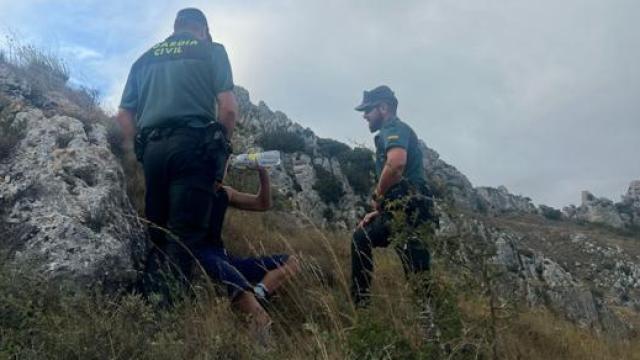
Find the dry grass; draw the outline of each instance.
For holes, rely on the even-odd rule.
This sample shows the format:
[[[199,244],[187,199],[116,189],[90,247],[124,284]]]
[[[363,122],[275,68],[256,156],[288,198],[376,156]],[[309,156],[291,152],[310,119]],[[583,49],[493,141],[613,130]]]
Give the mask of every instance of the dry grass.
[[[86,296],[55,295],[54,289],[40,286],[29,287],[15,278],[0,283],[1,326],[0,357],[34,358],[253,359],[257,358],[272,359],[412,359],[445,358],[459,359],[491,357],[492,340],[488,333],[489,308],[487,299],[473,289],[459,289],[455,297],[462,329],[461,333],[450,338],[447,352],[424,342],[419,300],[404,276],[398,259],[392,249],[375,250],[376,272],[373,301],[369,310],[355,310],[348,299],[349,251],[349,234],[324,232],[285,213],[253,213],[230,211],[226,220],[225,240],[228,247],[236,256],[284,252],[297,254],[303,261],[303,272],[278,294],[269,310],[275,322],[275,348],[266,354],[254,345],[246,330],[245,321],[231,310],[228,300],[209,290],[206,282],[194,283],[196,297],[187,298],[172,309],[157,309],[139,297],[128,295],[109,297],[97,294]],[[638,344],[611,341],[559,319],[544,310],[523,310],[497,323],[497,357],[504,359],[638,359]],[[451,273],[438,271],[433,276],[451,288],[460,285]]]
[[[508,329],[502,335],[500,339],[501,356],[506,359],[539,359],[543,360],[556,359],[640,359],[640,343],[639,339],[625,340],[608,339],[597,335],[588,330],[579,328],[565,321],[560,320],[547,311],[539,309],[521,313],[513,320]]]

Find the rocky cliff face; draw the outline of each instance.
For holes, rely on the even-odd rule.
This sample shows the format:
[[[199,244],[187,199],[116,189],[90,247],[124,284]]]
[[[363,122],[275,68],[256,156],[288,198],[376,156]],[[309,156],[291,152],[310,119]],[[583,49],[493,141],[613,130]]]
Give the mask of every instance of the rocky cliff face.
[[[544,306],[580,325],[614,337],[627,336],[639,330],[640,318],[640,244],[616,245],[630,240],[575,225],[563,226],[551,225],[540,217],[531,215],[505,218],[477,218],[464,215],[453,217],[443,216],[439,236],[457,244],[451,248],[459,249],[455,257],[480,274],[478,252],[493,254],[484,260],[495,266],[493,274],[495,289],[506,302],[523,303],[533,306]]]
[[[0,228],[2,247],[13,263],[30,264],[39,272],[50,277],[58,277],[78,283],[92,284],[98,280],[107,285],[129,285],[136,277],[136,262],[142,253],[143,228],[134,213],[124,190],[124,177],[122,169],[109,148],[105,127],[97,122],[87,122],[62,114],[78,112],[78,107],[62,94],[53,91],[34,98],[34,91],[29,84],[14,76],[10,66],[0,63],[0,96],[4,99],[0,108],[0,121],[5,129],[15,129],[16,142],[0,161]],[[41,104],[47,104],[45,111],[42,110]]]
[[[301,139],[303,144],[297,151],[281,152],[282,161],[281,166],[274,168],[271,173],[272,185],[287,204],[287,211],[296,211],[318,226],[327,227],[329,220],[333,226],[345,229],[353,225],[356,221],[359,213],[363,213],[366,195],[357,195],[342,171],[341,165],[337,158],[322,153],[318,144],[319,139],[310,129],[306,129],[290,120],[284,113],[271,111],[265,103],[261,102],[256,106],[250,100],[248,92],[241,88],[236,88],[236,94],[238,101],[241,115],[233,141],[236,153],[246,152],[250,149],[261,150],[260,139],[266,135],[289,133],[292,139]],[[316,189],[319,168],[323,169],[336,179],[343,191],[343,195],[335,202],[327,202],[323,200]]]

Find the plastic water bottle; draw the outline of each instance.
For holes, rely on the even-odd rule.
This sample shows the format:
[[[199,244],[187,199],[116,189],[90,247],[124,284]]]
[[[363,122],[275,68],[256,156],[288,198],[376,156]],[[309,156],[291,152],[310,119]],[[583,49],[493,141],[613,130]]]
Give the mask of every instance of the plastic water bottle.
[[[279,165],[281,161],[280,158],[280,152],[276,150],[261,152],[252,152],[240,154],[237,155],[232,158],[231,163],[232,167],[238,169],[242,169],[253,168],[257,166],[263,167],[268,169]]]

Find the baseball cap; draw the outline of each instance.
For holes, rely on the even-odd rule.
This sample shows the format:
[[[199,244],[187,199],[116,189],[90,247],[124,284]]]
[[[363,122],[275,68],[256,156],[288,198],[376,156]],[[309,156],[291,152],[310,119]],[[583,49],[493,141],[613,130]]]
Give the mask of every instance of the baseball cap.
[[[389,87],[385,85],[381,85],[369,91],[364,90],[362,103],[355,108],[356,111],[363,111],[376,105],[385,100],[395,100],[397,103],[397,99],[394,93]]]

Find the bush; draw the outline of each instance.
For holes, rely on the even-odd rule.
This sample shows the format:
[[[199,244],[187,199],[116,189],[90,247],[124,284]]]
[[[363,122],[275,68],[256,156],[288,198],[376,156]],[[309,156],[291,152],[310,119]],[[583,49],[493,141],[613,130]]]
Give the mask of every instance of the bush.
[[[542,215],[543,216],[548,219],[553,220],[561,220],[562,216],[562,214],[560,210],[555,209],[555,208],[544,205],[540,205],[539,208]]]
[[[305,142],[302,136],[294,132],[290,132],[284,129],[280,129],[263,134],[258,140],[258,144],[265,150],[278,150],[286,153],[301,152],[305,151]]]
[[[355,327],[350,332],[348,338],[349,354],[351,359],[418,359],[418,354],[411,347],[409,340],[386,322],[381,321],[381,319],[367,313],[362,313]]]
[[[319,138],[317,141],[318,149],[319,153],[323,156],[328,158],[337,157],[344,153],[350,152],[351,150],[349,146],[340,142],[331,139]]]
[[[26,132],[26,123],[22,122],[16,121],[14,116],[8,112],[5,108],[8,104],[8,100],[0,94],[0,162],[10,155],[17,144],[24,136]]]
[[[330,222],[334,220],[335,218],[335,214],[333,210],[329,207],[327,207],[323,212],[323,216],[326,220]]]
[[[337,204],[345,193],[341,183],[335,176],[334,174],[324,169],[322,166],[314,165],[317,179],[312,188],[317,191],[320,197],[325,203],[332,204]]]
[[[95,123],[107,123],[108,119],[99,106],[99,94],[98,90],[83,86],[77,87],[72,87],[67,84],[70,78],[70,70],[66,62],[51,52],[43,50],[31,44],[24,44],[14,36],[8,36],[6,48],[2,52],[0,63],[5,63],[18,78],[23,79],[29,84],[30,92],[23,94],[34,106],[41,108],[47,117],[59,114],[76,118],[83,123],[85,131],[89,132]]]
[[[70,78],[70,70],[67,64],[61,59],[50,52],[47,52],[31,44],[23,44],[14,36],[7,36],[7,48],[4,56],[7,63],[14,65],[20,71],[20,75],[28,80],[31,84],[32,90],[37,93],[32,95],[40,95],[48,90],[63,88]]]
[[[340,158],[342,171],[346,177],[350,185],[356,194],[366,196],[370,193],[374,183],[374,175],[375,170],[374,155],[372,151],[366,148],[356,147],[351,151],[343,152]]]

